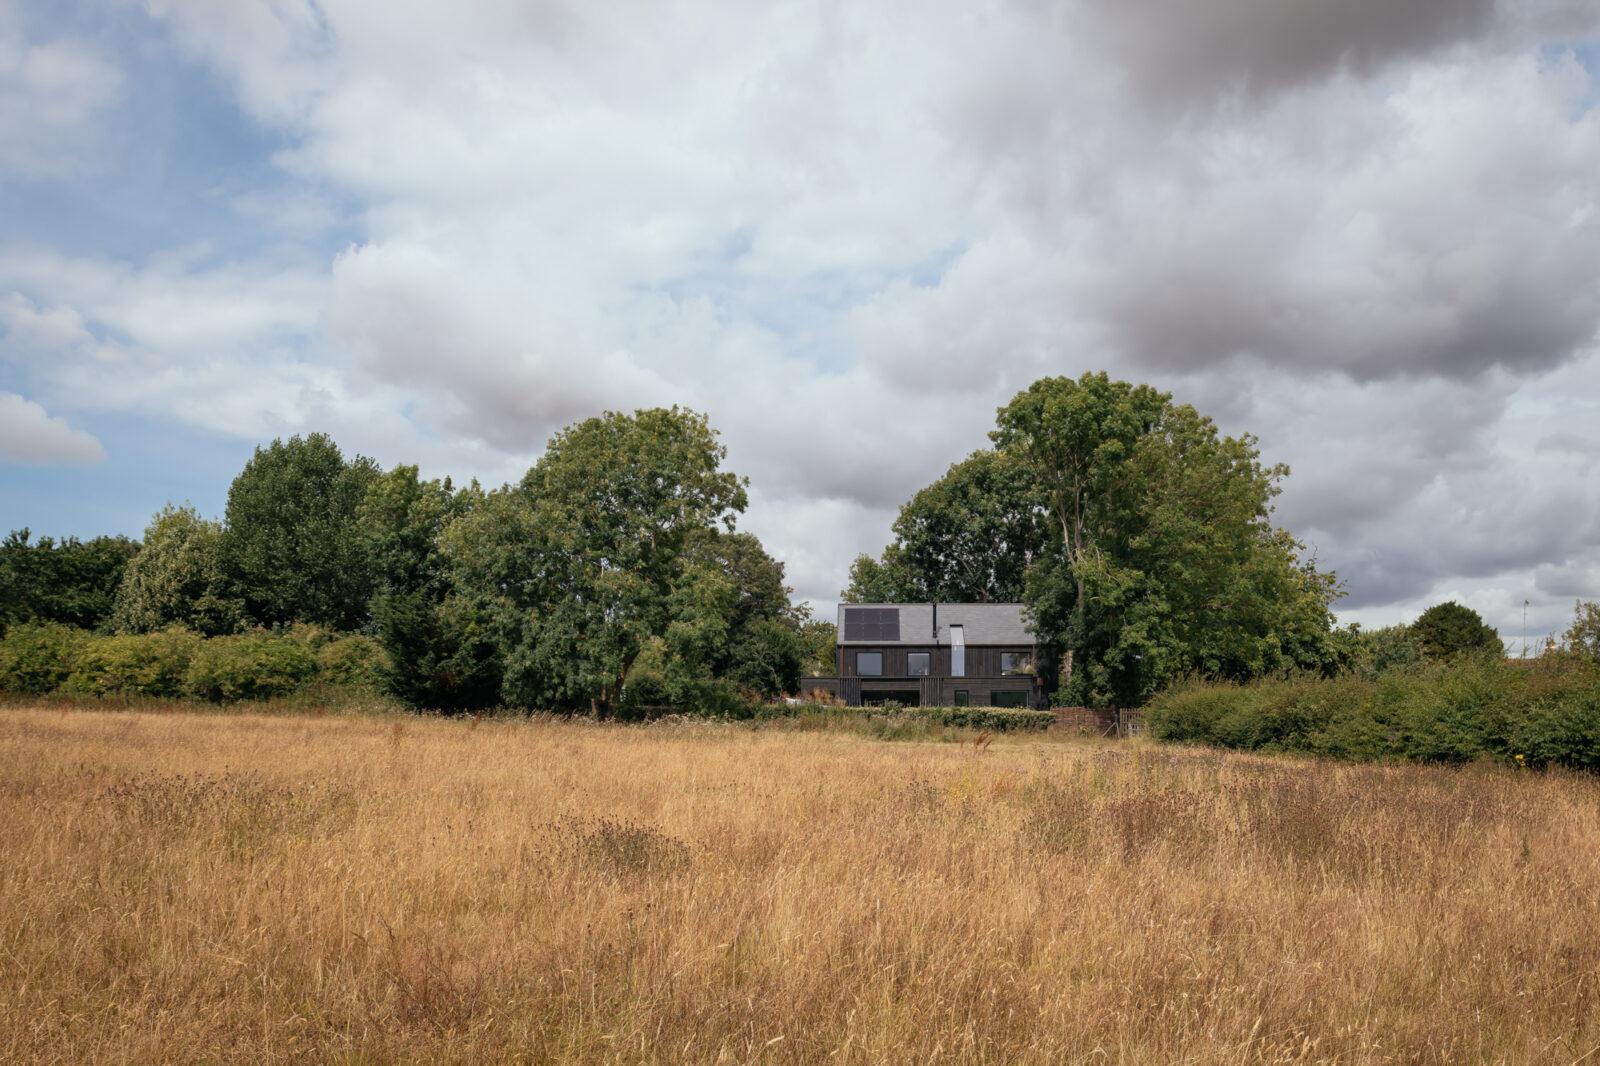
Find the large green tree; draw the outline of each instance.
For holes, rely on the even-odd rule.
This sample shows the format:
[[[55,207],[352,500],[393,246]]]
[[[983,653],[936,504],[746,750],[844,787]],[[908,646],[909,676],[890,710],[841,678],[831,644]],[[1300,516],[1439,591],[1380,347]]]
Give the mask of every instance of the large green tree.
[[[112,626],[122,633],[146,633],[177,625],[208,636],[235,632],[243,625],[244,607],[226,572],[221,523],[202,519],[194,508],[168,505],[155,515],[145,532],[143,550],[128,566],[119,587],[112,616]]]
[[[14,530],[0,542],[0,634],[12,625],[28,622],[52,622],[88,629],[99,628],[108,622],[125,567],[138,554],[140,544],[122,536],[104,536],[88,539],[43,537],[34,542],[28,529]]]
[[[444,540],[464,592],[492,622],[504,659],[502,690],[508,702],[526,707],[587,708],[608,715],[618,700],[634,662],[648,642],[665,637],[674,618],[683,618],[688,586],[705,583],[706,566],[693,558],[692,548],[711,530],[732,531],[736,514],[748,505],[744,479],[720,469],[726,451],[703,416],[676,407],[594,417],[559,432],[520,484],[489,495],[475,513],[452,525]]]
[[[372,461],[361,456],[347,462],[337,445],[325,434],[315,433],[259,447],[229,488],[223,549],[229,570],[252,622],[269,627],[303,621],[339,630],[354,630],[366,623],[374,582],[358,513],[367,492],[380,473]]]
[[[861,555],[851,567],[850,584],[842,596],[848,602],[1014,602],[1022,599],[1027,572],[1034,562],[1055,549],[1047,515],[1030,472],[1007,453],[983,450],[950,467],[943,477],[916,493],[901,509],[893,525],[894,539],[879,559]]]
[[[1339,593],[1337,582],[1303,558],[1303,547],[1269,523],[1270,503],[1287,468],[1262,465],[1253,437],[1222,437],[1210,420],[1154,388],[1116,381],[1103,373],[1037,381],[1000,410],[993,439],[1027,473],[1052,521],[1060,552],[1044,554],[1028,572],[1025,597],[1040,633],[1061,646],[1061,695],[1072,701],[1134,705],[1177,676],[1243,678],[1295,667],[1328,668],[1332,660],[1330,603]]]
[[[449,480],[423,480],[416,466],[399,466],[373,480],[357,511],[363,551],[370,565],[374,591],[370,609],[374,634],[388,653],[383,672],[392,694],[412,705],[443,710],[459,710],[487,706],[499,700],[500,674],[498,653],[487,620],[473,609],[472,600],[458,596],[441,542],[451,524],[483,503],[484,494],[475,483],[457,491]]]

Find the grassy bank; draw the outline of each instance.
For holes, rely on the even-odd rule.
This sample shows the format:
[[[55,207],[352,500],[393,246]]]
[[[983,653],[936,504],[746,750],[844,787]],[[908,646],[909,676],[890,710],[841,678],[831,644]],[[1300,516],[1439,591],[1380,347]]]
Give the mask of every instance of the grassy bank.
[[[1529,767],[1557,766],[1600,772],[1600,666],[1553,655],[1546,660],[1527,663],[1469,660],[1387,673],[1373,679],[1343,678],[1262,682],[1245,686],[1195,684],[1162,692],[1147,708],[1146,719],[1151,735],[1161,739],[1264,752],[1295,753],[1354,760],[1460,763],[1484,758]]]
[[[1600,1045],[1600,914],[1582,904],[1600,892],[1600,782],[1585,775],[1300,763],[1206,751],[999,736],[991,747],[881,744],[846,734],[686,722],[626,727],[525,720],[108,713],[7,707],[0,716],[0,1061],[258,1060],[676,1062],[1300,1062],[1574,1061]]]

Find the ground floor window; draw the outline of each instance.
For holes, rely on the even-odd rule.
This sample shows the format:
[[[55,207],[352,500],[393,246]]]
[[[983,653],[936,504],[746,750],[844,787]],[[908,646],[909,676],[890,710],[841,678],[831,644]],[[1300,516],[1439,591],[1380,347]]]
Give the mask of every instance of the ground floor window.
[[[1026,707],[1028,693],[1021,691],[996,691],[991,694],[991,705],[997,707]]]
[[[969,705],[970,701],[970,694],[968,690],[955,690],[953,702],[955,706],[965,707]]]

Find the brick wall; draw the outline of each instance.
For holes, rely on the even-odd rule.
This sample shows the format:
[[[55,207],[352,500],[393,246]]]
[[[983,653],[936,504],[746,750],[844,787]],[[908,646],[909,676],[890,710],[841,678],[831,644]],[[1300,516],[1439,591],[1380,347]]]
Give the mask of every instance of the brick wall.
[[[1052,707],[1056,719],[1055,728],[1082,734],[1107,736],[1130,735],[1142,731],[1142,712],[1138,710],[1127,711],[1082,707]]]

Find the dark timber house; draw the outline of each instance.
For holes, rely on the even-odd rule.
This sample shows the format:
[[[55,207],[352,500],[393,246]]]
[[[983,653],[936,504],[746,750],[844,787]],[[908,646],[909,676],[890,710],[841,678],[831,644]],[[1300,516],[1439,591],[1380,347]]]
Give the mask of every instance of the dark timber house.
[[[801,695],[819,691],[837,695],[847,705],[873,704],[893,700],[905,705],[1048,707],[1048,699],[1041,679],[1035,673],[1035,638],[1023,620],[1022,605],[1009,603],[906,603],[898,604],[842,604],[838,610],[837,677],[801,679]]]

